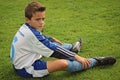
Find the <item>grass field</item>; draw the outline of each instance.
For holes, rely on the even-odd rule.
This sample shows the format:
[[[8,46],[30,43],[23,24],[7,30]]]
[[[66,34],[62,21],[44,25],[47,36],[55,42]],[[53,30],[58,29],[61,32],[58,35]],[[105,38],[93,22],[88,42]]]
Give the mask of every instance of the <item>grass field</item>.
[[[82,51],[78,53],[80,55],[87,58],[91,57],[102,56],[107,56],[109,55],[114,56],[117,58],[117,62],[115,65],[111,66],[107,66],[101,67],[103,66],[93,68],[82,72],[75,73],[71,73],[63,71],[51,73],[50,75],[44,78],[23,78],[18,76],[13,70],[11,62],[9,58],[10,48],[11,42],[14,35],[19,28],[24,22],[24,8],[28,3],[32,1],[33,0],[0,0],[0,80],[120,80],[120,0],[37,0],[39,1],[47,7],[46,16],[46,22],[45,27],[44,34],[53,36],[64,42],[69,43],[75,42],[80,37],[84,38],[83,39],[83,44]]]

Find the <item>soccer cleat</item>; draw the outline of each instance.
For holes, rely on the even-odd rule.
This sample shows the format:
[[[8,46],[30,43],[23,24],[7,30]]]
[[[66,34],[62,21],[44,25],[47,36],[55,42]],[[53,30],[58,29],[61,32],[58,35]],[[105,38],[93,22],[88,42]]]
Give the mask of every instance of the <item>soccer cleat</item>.
[[[100,66],[105,65],[112,65],[116,62],[116,58],[115,58],[111,56],[106,56],[108,57],[103,57],[93,58],[97,60],[96,66],[97,65],[102,65]]]
[[[82,44],[82,39],[80,38],[79,40],[72,45],[72,49],[70,51],[77,53],[80,51]]]

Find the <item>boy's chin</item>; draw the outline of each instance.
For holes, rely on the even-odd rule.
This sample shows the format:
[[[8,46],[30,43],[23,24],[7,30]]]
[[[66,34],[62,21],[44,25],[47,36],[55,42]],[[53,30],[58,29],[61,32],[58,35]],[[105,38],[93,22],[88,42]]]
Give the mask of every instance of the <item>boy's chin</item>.
[[[44,28],[39,28],[38,30],[42,32],[44,31]]]

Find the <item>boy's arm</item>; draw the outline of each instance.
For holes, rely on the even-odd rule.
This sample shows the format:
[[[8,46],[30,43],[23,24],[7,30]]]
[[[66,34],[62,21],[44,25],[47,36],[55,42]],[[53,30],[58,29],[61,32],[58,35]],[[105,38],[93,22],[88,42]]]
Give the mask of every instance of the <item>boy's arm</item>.
[[[53,38],[54,37],[50,36],[42,35],[46,37],[44,38],[46,38],[51,41]]]
[[[52,42],[54,42],[58,43],[62,45],[63,43],[59,40],[55,38],[52,38]]]
[[[40,42],[36,42],[34,47],[36,47],[36,50],[35,50],[37,53],[43,55],[41,56],[50,57],[52,54],[52,57],[60,58],[65,59],[69,59],[73,60],[75,55],[76,54],[62,47],[55,44],[47,38],[47,37],[37,30],[29,26],[28,26],[31,31],[32,31],[35,36],[39,41]],[[57,40],[53,38],[56,42]]]
[[[53,42],[54,42],[58,43],[62,45],[63,43],[59,40],[53,37],[44,35],[46,38]]]

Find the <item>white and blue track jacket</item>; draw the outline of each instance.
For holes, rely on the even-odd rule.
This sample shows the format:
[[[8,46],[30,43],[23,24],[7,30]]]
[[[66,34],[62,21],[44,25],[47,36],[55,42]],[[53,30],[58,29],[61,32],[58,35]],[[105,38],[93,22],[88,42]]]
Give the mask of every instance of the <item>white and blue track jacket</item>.
[[[52,42],[45,36],[40,32],[37,30],[31,27],[29,24],[26,23],[22,25],[14,37],[11,47],[10,57],[12,61],[12,62],[16,69],[21,69],[25,67],[30,66],[37,60],[41,58],[42,56],[49,57],[54,54],[60,55],[56,57],[59,58],[72,58],[70,59],[74,58],[75,55],[76,54],[63,48],[57,45]],[[64,57],[61,57],[62,56]]]

